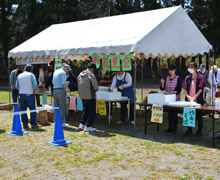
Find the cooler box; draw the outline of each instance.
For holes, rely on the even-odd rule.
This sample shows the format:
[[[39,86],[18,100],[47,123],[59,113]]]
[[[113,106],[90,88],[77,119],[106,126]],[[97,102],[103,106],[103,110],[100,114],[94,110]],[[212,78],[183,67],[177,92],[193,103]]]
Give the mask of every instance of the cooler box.
[[[96,92],[97,99],[102,100],[107,100],[105,101],[114,100],[121,100],[121,92],[103,92],[100,91]]]
[[[147,103],[150,104],[166,105],[168,102],[175,102],[176,100],[176,94],[168,95],[166,95],[162,93],[155,93],[151,94],[148,94]]]

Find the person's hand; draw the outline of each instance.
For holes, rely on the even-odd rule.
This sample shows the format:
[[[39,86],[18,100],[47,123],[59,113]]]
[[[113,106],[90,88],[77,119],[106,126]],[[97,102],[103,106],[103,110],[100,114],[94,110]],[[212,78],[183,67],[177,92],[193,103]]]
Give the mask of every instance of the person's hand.
[[[35,94],[37,90],[34,89],[33,92],[33,94]]]
[[[215,83],[214,85],[213,83],[213,87],[216,87]]]
[[[111,90],[110,88],[109,92],[113,92],[112,88]]]
[[[192,97],[188,95],[187,94],[188,101],[191,101],[192,99]]]
[[[122,89],[126,88],[125,87],[124,84],[121,85]]]
[[[10,89],[13,91],[16,89],[13,87]]]
[[[66,81],[69,86],[70,82],[71,81]]]
[[[197,100],[196,99],[195,95],[194,97],[191,97],[192,102],[193,101]]]
[[[165,81],[164,77],[163,79],[162,77],[161,80],[160,80],[162,85],[164,85]]]

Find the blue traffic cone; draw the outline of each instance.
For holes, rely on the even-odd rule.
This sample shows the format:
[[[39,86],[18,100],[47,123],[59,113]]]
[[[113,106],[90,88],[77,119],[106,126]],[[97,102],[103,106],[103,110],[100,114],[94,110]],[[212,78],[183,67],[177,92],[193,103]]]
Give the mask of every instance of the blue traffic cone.
[[[47,143],[52,145],[55,146],[60,146],[65,145],[73,143],[64,139],[64,135],[63,130],[61,118],[60,111],[58,108],[56,111],[56,114],[55,124],[54,131],[54,137],[52,141],[48,141]]]
[[[13,120],[12,131],[6,134],[10,135],[15,136],[27,134],[29,133],[22,131],[21,123],[19,114],[15,114],[17,115],[14,115]],[[14,112],[18,112],[18,104],[14,104]]]

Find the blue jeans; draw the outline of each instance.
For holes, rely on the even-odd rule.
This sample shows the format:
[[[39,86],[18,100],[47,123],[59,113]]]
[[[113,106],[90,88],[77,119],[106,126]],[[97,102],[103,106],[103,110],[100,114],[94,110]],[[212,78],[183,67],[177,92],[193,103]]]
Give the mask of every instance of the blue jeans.
[[[27,109],[28,106],[30,110],[36,110],[35,103],[35,98],[33,94],[19,94],[19,99],[20,107],[22,111],[26,111]],[[34,113],[30,113],[31,117],[31,125],[33,125],[37,124],[36,117],[36,112],[32,112]],[[23,125],[28,125],[28,119],[27,114],[22,114],[22,119]]]
[[[19,93],[17,89],[15,89],[12,91],[12,95],[13,103],[17,103],[18,93]]]
[[[96,114],[96,99],[85,99],[87,100],[82,100],[83,102],[83,112],[82,117],[80,121],[81,124],[82,122],[82,124],[87,126],[88,127],[92,127],[92,126],[94,123],[95,118]]]

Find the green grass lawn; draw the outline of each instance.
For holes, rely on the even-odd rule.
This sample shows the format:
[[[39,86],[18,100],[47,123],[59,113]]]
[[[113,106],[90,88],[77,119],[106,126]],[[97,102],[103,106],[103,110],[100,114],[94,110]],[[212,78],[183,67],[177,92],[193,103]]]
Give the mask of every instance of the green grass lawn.
[[[68,116],[67,121],[71,126],[64,129],[65,139],[73,142],[72,144],[62,147],[55,147],[45,143],[53,139],[54,127],[53,123],[49,126],[44,126],[38,130],[28,130],[29,135],[19,136],[8,136],[5,132],[11,132],[13,117],[0,117],[0,178],[5,180],[12,179],[86,179],[102,180],[104,179],[115,180],[128,179],[132,180],[141,179],[145,180],[152,179],[175,179],[179,180],[196,179],[218,180],[220,176],[220,140],[216,140],[216,147],[212,148],[211,133],[211,122],[209,118],[205,116],[204,123],[204,135],[200,138],[183,136],[186,128],[181,125],[181,119],[179,119],[178,134],[174,135],[163,132],[167,127],[167,123],[166,114],[164,117],[164,123],[160,125],[160,131],[156,132],[156,126],[153,124],[149,126],[148,134],[144,135],[144,125],[143,116],[137,116],[137,133],[133,134],[133,126],[128,123],[121,126],[116,125],[116,121],[120,118],[119,111],[113,113],[113,120],[109,126],[107,119],[100,119],[98,115],[94,124],[98,131],[91,133],[86,133],[78,129],[81,112],[72,113]],[[5,97],[4,93],[0,92],[0,97]],[[1,113],[5,113],[9,111],[1,111]]]

